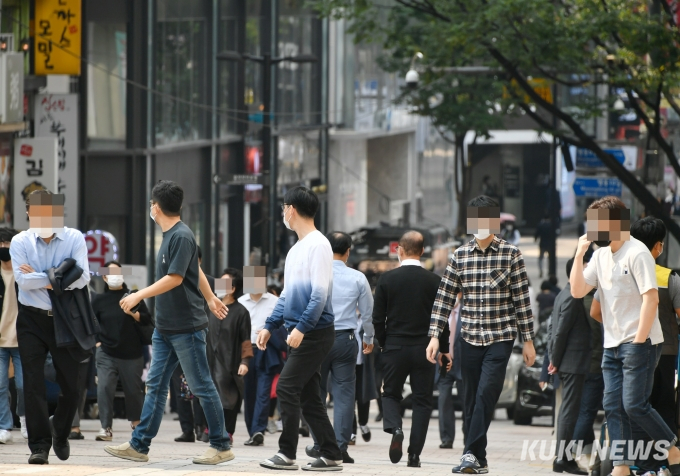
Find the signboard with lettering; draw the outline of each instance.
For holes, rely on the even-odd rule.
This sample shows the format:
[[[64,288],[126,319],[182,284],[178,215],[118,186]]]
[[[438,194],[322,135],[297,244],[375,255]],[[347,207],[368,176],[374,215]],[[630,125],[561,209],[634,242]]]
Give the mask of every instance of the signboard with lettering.
[[[114,260],[118,260],[119,255],[119,251],[116,239],[112,234],[106,231],[98,230],[91,230],[84,233],[84,236],[88,251],[88,258],[90,270],[96,272],[99,268],[104,266],[109,261]]]
[[[15,123],[23,121],[24,113],[23,103],[24,97],[23,91],[24,73],[24,57],[23,53],[0,53],[0,76],[2,79],[0,82],[0,123]]]
[[[19,230],[26,230],[30,227],[25,210],[25,203],[30,193],[35,190],[48,189],[53,192],[57,190],[58,180],[57,138],[21,138],[14,141],[13,194],[13,227]]]
[[[636,169],[637,163],[637,147],[633,146],[625,146],[618,148],[606,148],[602,150],[614,157],[615,160],[621,164],[628,170],[632,171]],[[576,168],[607,168],[604,164],[591,150],[583,148],[577,148],[576,157]]]
[[[57,139],[58,151],[59,180],[58,187],[55,193],[65,194],[65,226],[78,228],[79,180],[79,155],[78,110],[78,94],[47,94],[36,96],[35,105],[35,137],[53,137]]]
[[[35,0],[35,75],[57,74],[66,75],[81,75],[81,37],[82,33],[81,0]]]
[[[585,197],[598,198],[611,195],[620,197],[622,193],[622,182],[617,178],[589,177],[577,177],[574,182],[573,187],[575,195]]]

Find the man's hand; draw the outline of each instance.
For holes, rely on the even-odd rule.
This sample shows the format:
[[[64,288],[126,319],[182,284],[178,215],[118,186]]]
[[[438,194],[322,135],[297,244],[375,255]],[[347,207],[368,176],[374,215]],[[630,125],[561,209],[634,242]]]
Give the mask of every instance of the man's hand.
[[[533,341],[528,341],[523,343],[523,358],[525,363],[527,367],[531,367],[534,363],[536,358],[536,353],[534,348]]]
[[[248,366],[244,364],[240,364],[239,366],[238,373],[239,376],[245,376],[248,372]]]
[[[138,311],[134,313],[128,311],[124,311],[125,312],[129,315],[135,319],[135,321],[140,322],[140,315]]]
[[[434,364],[436,361],[437,354],[439,350],[439,338],[432,337],[427,347],[426,352],[426,356],[427,360]]]
[[[545,390],[548,384],[547,382],[541,382],[543,381],[539,382],[539,387],[540,387],[542,391],[546,391]]]
[[[211,311],[218,319],[223,320],[227,316],[228,312],[227,306],[218,298],[214,296],[208,301],[208,306]]]
[[[271,336],[271,334],[267,329],[263,329],[257,333],[256,344],[259,350],[263,351],[266,350],[266,345]]]
[[[583,235],[579,238],[577,246],[577,250],[574,258],[577,259],[582,259],[591,243],[592,242],[587,240],[587,235]]]
[[[443,364],[442,359],[445,355],[448,360],[446,367],[447,372],[451,370],[452,366],[452,360],[450,354],[446,354],[440,353],[438,356],[438,362],[441,367]]]
[[[27,264],[24,264],[19,266],[19,269],[22,273],[26,274],[30,273],[34,273],[35,271],[31,266]]]
[[[304,337],[304,334],[298,330],[294,329],[289,336],[287,340],[287,343],[290,347],[295,348],[299,347]]]
[[[551,375],[555,375],[558,371],[558,369],[554,366],[552,362],[551,361],[548,367],[548,373]]]
[[[368,344],[364,342],[363,343],[363,354],[368,355],[366,354],[370,354],[373,352],[374,344]]]
[[[138,305],[141,300],[139,293],[132,293],[125,297],[126,298],[121,299],[119,303],[122,310],[127,314],[131,314],[131,309]]]

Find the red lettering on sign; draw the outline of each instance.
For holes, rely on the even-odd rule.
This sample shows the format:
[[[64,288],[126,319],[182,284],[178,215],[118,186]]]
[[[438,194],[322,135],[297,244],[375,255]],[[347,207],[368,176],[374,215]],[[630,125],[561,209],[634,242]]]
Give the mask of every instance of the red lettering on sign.
[[[389,256],[391,257],[395,257],[398,255],[398,251],[397,251],[399,244],[398,246],[398,242],[390,242],[389,245]]]
[[[21,146],[20,151],[20,155],[29,157],[32,156],[33,148],[33,147],[27,144],[25,144]]]
[[[75,25],[71,25],[69,28],[69,32],[72,34],[73,34],[77,33],[78,29],[79,28]]]

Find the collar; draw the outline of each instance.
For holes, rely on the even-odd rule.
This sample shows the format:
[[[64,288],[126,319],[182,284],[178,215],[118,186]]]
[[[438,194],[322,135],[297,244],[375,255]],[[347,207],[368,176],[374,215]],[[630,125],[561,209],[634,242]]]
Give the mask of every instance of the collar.
[[[64,229],[55,233],[54,235],[55,235],[53,239],[59,239],[63,241],[64,240],[65,230],[65,226]],[[36,240],[40,239],[40,238],[37,232],[32,232],[33,235]]]
[[[400,266],[402,267],[407,266],[415,266],[422,267],[420,260],[412,259],[407,259],[402,261]]]
[[[497,234],[495,233],[494,238],[487,249],[492,249],[497,252],[499,250],[500,240],[501,240]],[[483,253],[486,251],[482,250],[477,241],[474,237],[468,244],[470,252],[476,250]]]
[[[252,302],[257,303],[263,300],[263,299],[267,299],[276,296],[274,296],[268,292],[264,292],[258,301],[253,300],[251,296],[251,293],[247,293],[243,295],[246,296],[246,300],[248,300]]]

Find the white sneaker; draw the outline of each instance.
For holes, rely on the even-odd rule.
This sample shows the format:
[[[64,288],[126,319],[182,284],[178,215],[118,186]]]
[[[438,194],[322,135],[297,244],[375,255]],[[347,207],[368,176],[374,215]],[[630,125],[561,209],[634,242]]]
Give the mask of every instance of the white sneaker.
[[[277,420],[276,423],[277,430],[278,432],[282,432],[282,422],[281,420]]]
[[[24,439],[28,439],[28,433],[26,424],[26,420],[25,416],[21,416],[23,417],[20,417],[21,429],[21,434]]]
[[[10,431],[6,430],[0,430],[0,444],[11,444],[13,443],[13,439]]]
[[[110,428],[106,429],[102,428],[97,435],[95,439],[97,441],[112,441],[112,432]]]

